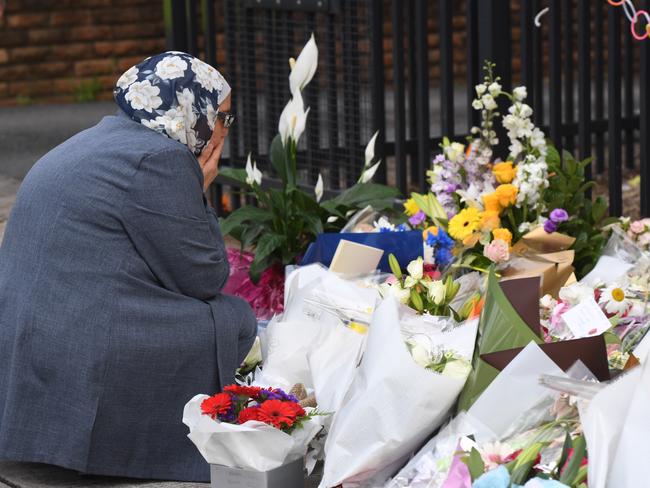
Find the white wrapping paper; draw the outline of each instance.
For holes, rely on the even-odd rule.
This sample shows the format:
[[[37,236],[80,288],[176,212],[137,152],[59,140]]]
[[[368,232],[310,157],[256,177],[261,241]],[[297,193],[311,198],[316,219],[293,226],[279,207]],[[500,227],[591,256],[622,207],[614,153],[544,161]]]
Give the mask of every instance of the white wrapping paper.
[[[320,488],[330,488],[342,483],[344,487],[379,486],[403,464],[411,453],[443,422],[461,390],[465,380],[439,374],[425,369],[414,362],[404,343],[400,329],[400,319],[397,302],[391,298],[386,300],[377,308],[370,326],[364,355],[362,361],[342,406],[334,417],[326,443],[324,473]]]
[[[259,471],[269,471],[305,455],[309,443],[322,428],[318,416],[306,422],[302,428],[296,430],[290,435],[261,422],[249,421],[242,425],[229,424],[216,421],[201,412],[200,405],[209,396],[201,394],[191,399],[185,406],[183,414],[183,423],[191,429],[188,436],[208,463]]]

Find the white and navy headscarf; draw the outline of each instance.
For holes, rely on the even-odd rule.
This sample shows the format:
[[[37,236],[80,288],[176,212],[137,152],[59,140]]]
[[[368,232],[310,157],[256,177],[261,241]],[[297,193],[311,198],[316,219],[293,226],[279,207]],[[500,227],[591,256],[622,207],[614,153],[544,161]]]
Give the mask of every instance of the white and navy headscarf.
[[[129,69],[118,79],[114,92],[114,97],[118,105],[131,119],[186,145],[194,154],[198,155],[211,137],[215,125],[218,107],[232,90],[221,74],[213,67],[193,56],[182,52],[171,51],[150,57]]]

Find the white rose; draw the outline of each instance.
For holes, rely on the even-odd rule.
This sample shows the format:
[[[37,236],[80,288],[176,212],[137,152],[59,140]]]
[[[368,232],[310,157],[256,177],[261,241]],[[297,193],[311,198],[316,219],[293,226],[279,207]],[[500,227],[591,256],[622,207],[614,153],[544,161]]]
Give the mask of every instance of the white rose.
[[[217,91],[222,91],[223,87],[223,77],[211,66],[198,59],[194,58],[191,61],[191,68],[195,75],[197,82],[204,88],[210,91],[219,90]]]
[[[410,297],[410,290],[402,287],[398,282],[390,286],[390,291],[393,296],[401,303],[405,305],[408,304]]]
[[[520,101],[524,100],[527,96],[527,90],[525,86],[518,86],[520,87],[516,87],[513,91],[513,95],[516,100]]]
[[[152,86],[149,80],[145,80],[140,82],[135,82],[129,86],[128,90],[125,96],[126,101],[130,104],[133,109],[138,110],[144,110],[151,113],[153,110],[158,108],[163,103],[159,96],[160,90],[157,86]]]
[[[412,278],[416,280],[422,279],[424,270],[423,269],[423,259],[420,257],[410,263],[407,267],[407,271]]]
[[[441,305],[444,301],[446,288],[442,280],[435,280],[427,283],[428,293],[429,298],[437,305]]]
[[[194,127],[197,119],[197,115],[194,111],[194,102],[195,98],[194,93],[190,90],[186,88],[181,91],[177,92],[177,99],[179,106],[186,115],[187,122],[189,123],[190,127]],[[208,116],[208,124],[210,123],[210,119]],[[213,122],[213,127],[211,127],[213,130],[214,124],[214,120]],[[212,107],[209,105],[207,106],[210,108]]]
[[[483,109],[483,105],[481,101],[482,100],[474,100],[472,103],[472,107],[476,110],[481,110]]]
[[[563,301],[568,303],[571,305],[576,305],[585,300],[594,299],[594,290],[590,287],[586,285],[579,283],[575,283],[567,287],[562,288],[559,293],[559,298]]]
[[[187,63],[180,56],[170,56],[164,58],[156,64],[155,71],[154,69],[156,75],[165,80],[178,78],[183,76],[185,71],[187,68]]]
[[[134,66],[130,68],[125,72],[121,76],[117,82],[117,86],[123,90],[127,89],[129,86],[137,80],[137,76],[139,72],[138,67]]]

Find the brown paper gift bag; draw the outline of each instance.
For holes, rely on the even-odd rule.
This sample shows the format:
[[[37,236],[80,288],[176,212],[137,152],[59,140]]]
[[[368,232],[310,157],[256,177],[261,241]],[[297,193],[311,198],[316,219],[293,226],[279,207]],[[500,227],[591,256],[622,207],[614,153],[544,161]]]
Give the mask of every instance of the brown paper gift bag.
[[[572,237],[558,233],[547,233],[540,227],[528,233],[518,242],[512,248],[511,258],[504,269],[500,271],[503,280],[538,276],[542,278],[540,287],[542,295],[549,294],[557,298],[560,289],[568,283],[573,275],[574,269],[572,264],[574,259],[574,251],[569,249],[576,240]]]

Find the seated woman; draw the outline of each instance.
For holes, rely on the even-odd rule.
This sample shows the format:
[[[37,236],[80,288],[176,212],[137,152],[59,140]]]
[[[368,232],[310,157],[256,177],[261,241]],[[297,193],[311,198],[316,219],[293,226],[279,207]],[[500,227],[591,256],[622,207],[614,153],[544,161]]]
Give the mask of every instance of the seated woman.
[[[230,87],[216,69],[185,53],[170,52],[148,58],[121,75],[114,92],[120,111],[54,148],[35,164],[20,188],[0,250],[0,459],[48,463],[92,474],[161,479],[201,481],[209,480],[209,468],[187,436],[182,420],[183,405],[197,393],[213,393],[234,380],[234,372],[251,347],[256,334],[256,321],[246,302],[220,293],[230,273],[216,214],[206,203],[204,192],[215,178],[224,142],[234,117],[230,113]]]

